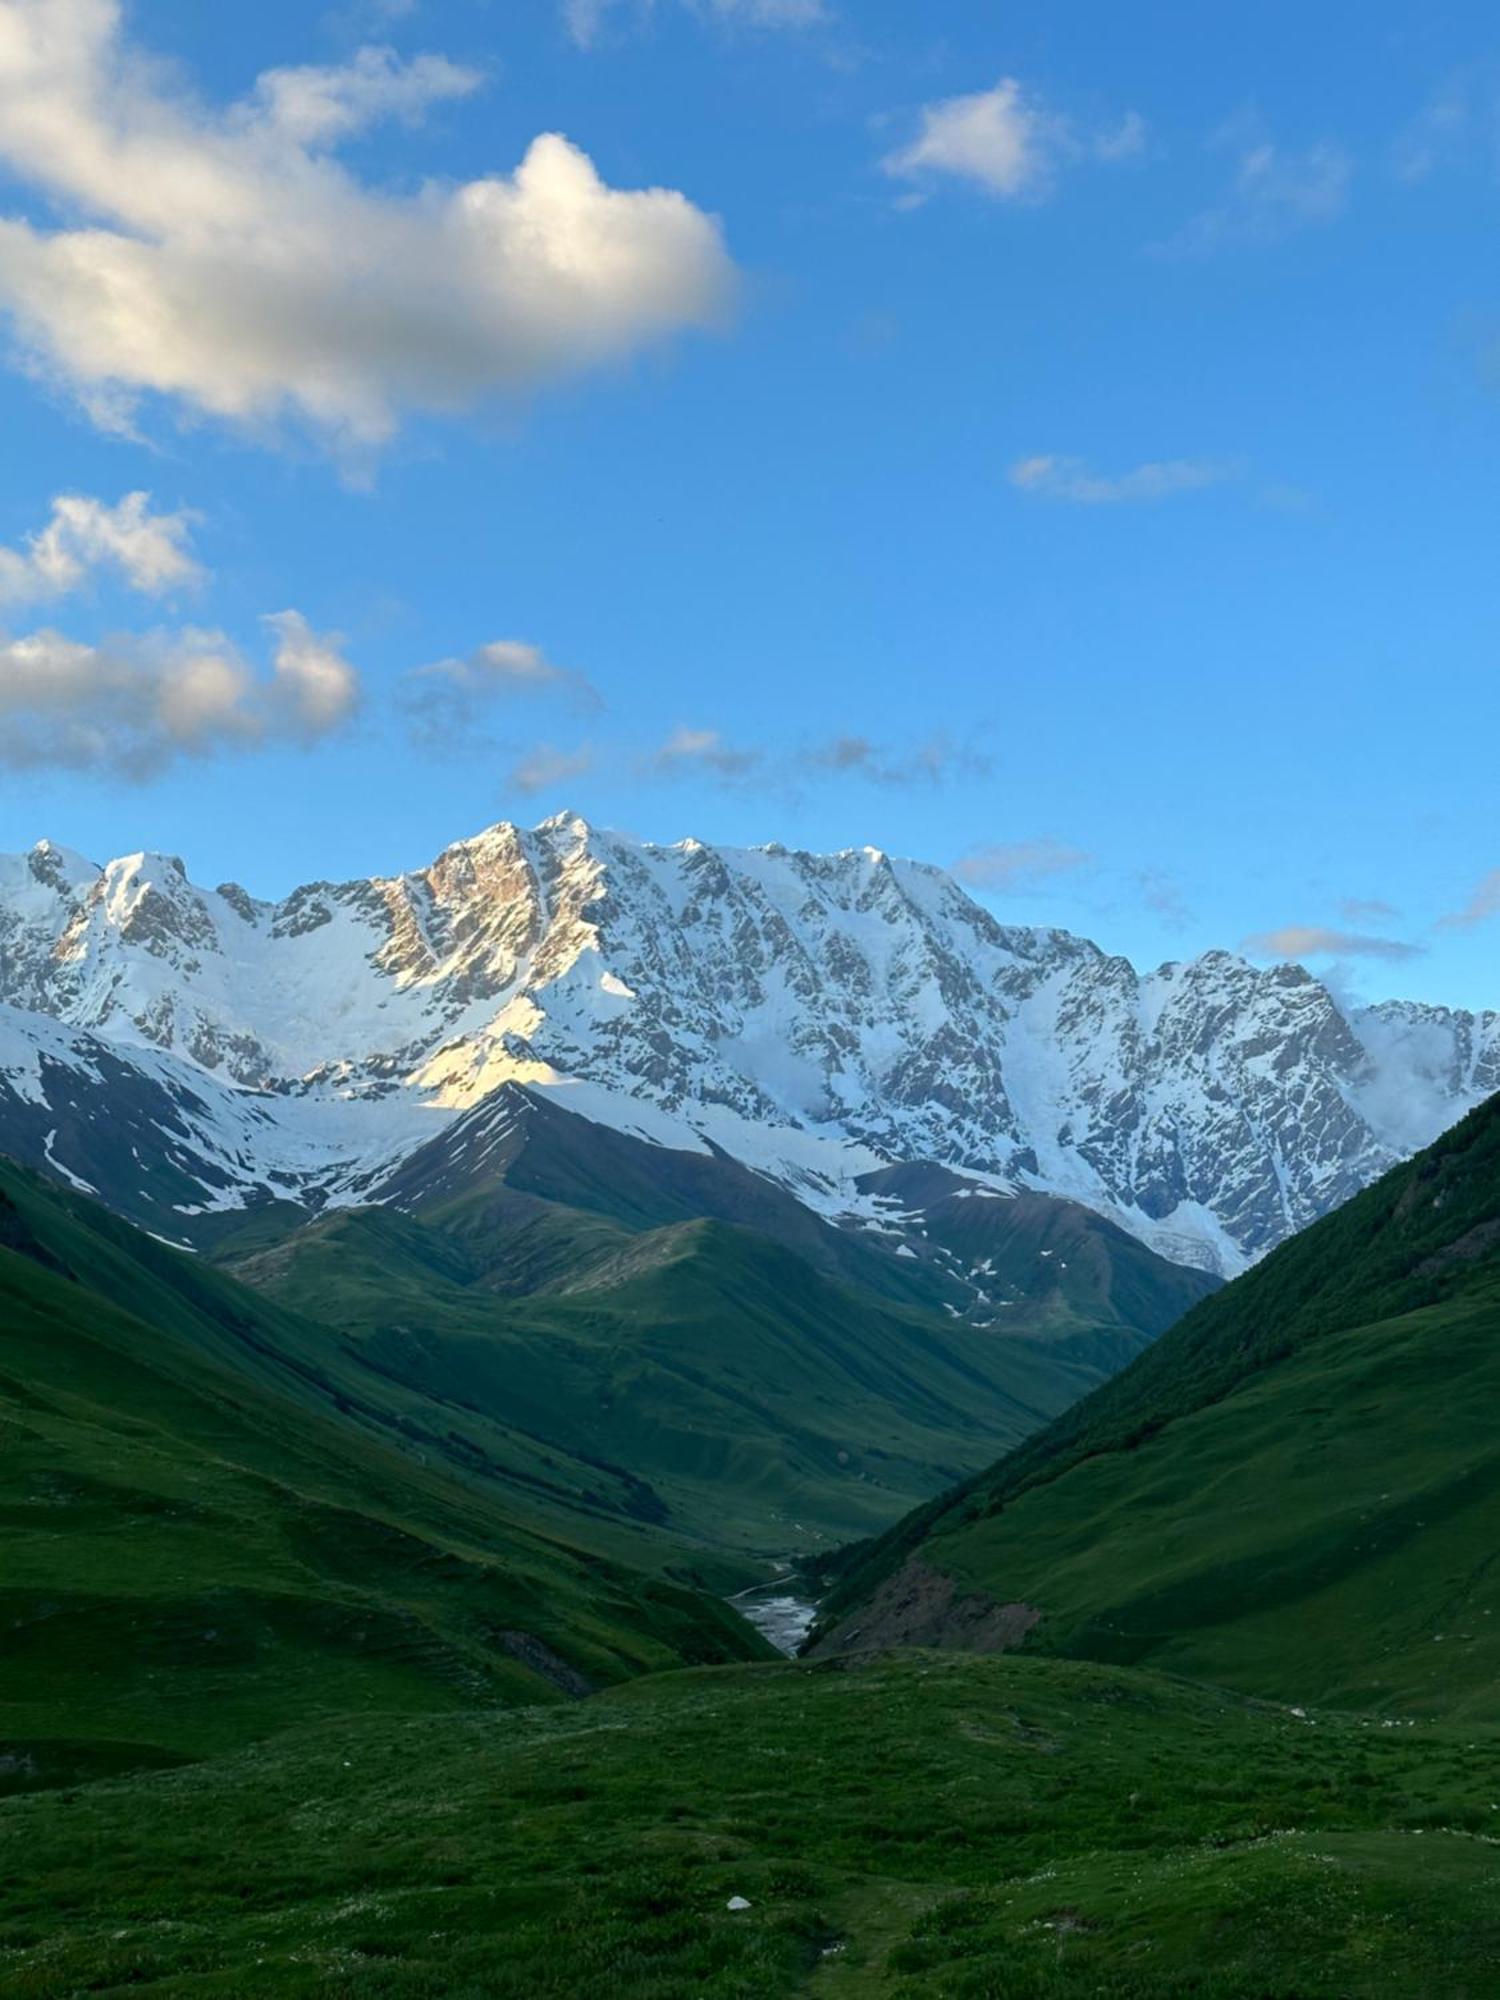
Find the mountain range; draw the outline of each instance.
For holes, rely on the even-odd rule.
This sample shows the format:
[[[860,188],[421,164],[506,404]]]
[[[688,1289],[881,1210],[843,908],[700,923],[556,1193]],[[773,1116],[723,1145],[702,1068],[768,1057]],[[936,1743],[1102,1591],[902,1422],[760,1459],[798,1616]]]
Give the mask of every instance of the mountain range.
[[[284,1203],[302,1212],[420,1198],[424,1187],[479,1185],[522,1094],[662,1149],[736,1161],[813,1212],[898,1254],[947,1264],[950,1310],[998,1326],[1017,1306],[956,1239],[940,1249],[910,1180],[912,1169],[942,1168],[948,1201],[1020,1194],[1081,1204],[1172,1262],[1231,1277],[1431,1139],[1500,1086],[1500,1017],[1405,1001],[1355,1007],[1296,964],[1261,968],[1219,950],[1145,974],[1067,931],[1003,925],[940,869],[866,849],[821,856],[788,850],[646,845],[562,814],[529,831],[504,823],[449,848],[427,868],[394,877],[308,884],[272,904],[231,883],[200,889],[179,859],[140,853],[100,867],[48,842],[0,862],[0,1150],[70,1182],[175,1243],[204,1243],[246,1210]]]

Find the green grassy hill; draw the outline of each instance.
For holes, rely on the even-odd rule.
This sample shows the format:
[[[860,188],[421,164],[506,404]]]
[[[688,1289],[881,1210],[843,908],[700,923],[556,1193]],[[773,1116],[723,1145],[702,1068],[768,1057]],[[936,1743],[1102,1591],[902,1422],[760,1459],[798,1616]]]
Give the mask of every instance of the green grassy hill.
[[[343,1333],[362,1366],[420,1407],[437,1398],[464,1411],[462,1434],[503,1464],[509,1446],[487,1430],[499,1419],[544,1442],[560,1466],[582,1458],[635,1481],[632,1515],[662,1538],[744,1562],[830,1548],[873,1533],[993,1459],[1124,1364],[1216,1281],[1167,1263],[1097,1216],[1042,1197],[978,1199],[942,1169],[893,1169],[877,1189],[894,1218],[890,1230],[837,1229],[780,1187],[721,1155],[656,1148],[509,1087],[448,1128],[405,1164],[378,1205],[307,1218],[278,1210],[215,1223],[213,1256],[269,1299]],[[1007,1297],[980,1311],[963,1271],[968,1256]]]
[[[1070,1662],[916,1655],[851,1672],[795,1665],[706,1670],[638,1681],[585,1703],[517,1713],[355,1718],[296,1732],[201,1766],[10,1800],[0,1815],[0,1988],[17,2000],[58,2000],[84,1992],[162,1996],[382,1996],[382,2000],[570,2000],[606,1993],[628,2000],[1099,2000],[1490,2000],[1500,1936],[1494,1841],[1495,1729],[1428,1725],[1393,1732],[1329,1712],[1309,1717],[1147,1673]]]
[[[0,1771],[15,1779],[220,1749],[313,1715],[545,1702],[687,1660],[746,1658],[762,1650],[754,1635],[717,1602],[627,1567],[598,1546],[557,1531],[556,1509],[447,1474],[389,1412],[360,1404],[333,1339],[97,1209],[18,1170],[0,1169],[0,1630]]]
[[[655,1526],[698,1547],[770,1556],[866,1536],[1025,1435],[1098,1381],[1097,1360],[1076,1358],[1061,1340],[1017,1334],[1005,1337],[850,1287],[791,1250],[741,1226],[700,1218],[634,1234],[552,1205],[512,1230],[457,1228],[383,1208],[337,1212],[268,1247],[237,1255],[230,1267],[268,1297],[346,1333],[366,1367],[422,1397],[446,1397],[479,1418],[495,1411],[565,1454],[586,1450],[605,1465],[627,1468],[656,1506]],[[517,1264],[524,1259],[540,1289],[522,1294],[512,1287]]]
[[[1500,1403],[1500,1100],[1193,1311],[1130,1368],[956,1495],[925,1510],[853,1560],[827,1606],[826,1627],[872,1631],[912,1563],[997,1602],[1027,1605],[1042,1615],[1027,1644],[1050,1651],[1154,1666],[1283,1698],[1407,1712],[1500,1715],[1500,1439],[1492,1415]]]

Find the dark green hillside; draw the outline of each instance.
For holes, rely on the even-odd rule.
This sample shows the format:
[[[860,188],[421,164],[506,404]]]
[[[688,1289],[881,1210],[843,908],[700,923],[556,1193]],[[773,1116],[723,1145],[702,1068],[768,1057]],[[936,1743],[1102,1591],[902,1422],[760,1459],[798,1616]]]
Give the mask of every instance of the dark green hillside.
[[[939,1169],[892,1170],[889,1231],[837,1229],[775,1184],[718,1154],[670,1150],[597,1125],[516,1087],[505,1087],[412,1156],[373,1205],[289,1224],[280,1210],[220,1225],[215,1257],[269,1298],[346,1336],[360,1363],[394,1392],[462,1409],[465,1430],[503,1460],[506,1445],[485,1442],[485,1426],[501,1421],[544,1443],[561,1465],[580,1457],[635,1480],[631,1520],[699,1549],[772,1559],[869,1535],[1019,1441],[1123,1364],[1215,1281],[1167,1263],[1096,1216],[1047,1199],[971,1200]],[[970,1236],[976,1261],[1003,1262],[1006,1303],[991,1308],[960,1275]],[[937,1175],[946,1198],[920,1210],[908,1181]]]
[[[528,1433],[631,1471],[655,1505],[654,1526],[698,1545],[772,1555],[869,1533],[1028,1432],[1097,1381],[1097,1371],[1046,1340],[997,1334],[850,1289],[789,1250],[748,1229],[702,1219],[635,1234],[608,1231],[598,1218],[552,1207],[532,1223],[527,1257],[541,1263],[537,1235],[545,1229],[556,1269],[542,1291],[521,1295],[495,1282],[497,1259],[512,1273],[513,1236],[459,1233],[385,1208],[336,1212],[282,1242],[236,1261],[233,1268],[268,1295],[350,1335],[365,1366],[423,1398],[442,1396],[475,1413],[499,1412]]]
[[[1500,1430],[1500,1102],[1491,1102],[1438,1143],[1197,1308],[1128,1370],[954,1497],[915,1516],[856,1562],[832,1598],[825,1621],[854,1634],[910,1560],[1001,1602],[1029,1604],[1042,1614],[1029,1644],[1056,1651],[1155,1665],[1283,1698],[1500,1715]]]
[[[1500,1933],[1494,1845],[1494,1730],[1432,1726],[1390,1731],[1321,1711],[1311,1718],[1140,1672],[1067,1662],[918,1655],[847,1673],[787,1664],[665,1675],[572,1705],[520,1714],[353,1719],[293,1734],[196,1768],[10,1801],[0,1818],[0,1986],[17,2000],[58,2000],[84,1991],[185,1996],[513,2000],[783,2000],[957,2000],[1491,2000]]]
[[[558,1535],[543,1508],[523,1511],[433,1468],[320,1382],[316,1335],[245,1290],[142,1237],[87,1202],[8,1169],[0,1173],[0,1521],[3,1525],[0,1769],[23,1781],[165,1754],[216,1750],[312,1715],[543,1702],[685,1660],[745,1657],[760,1649],[750,1632],[713,1601],[645,1576]]]

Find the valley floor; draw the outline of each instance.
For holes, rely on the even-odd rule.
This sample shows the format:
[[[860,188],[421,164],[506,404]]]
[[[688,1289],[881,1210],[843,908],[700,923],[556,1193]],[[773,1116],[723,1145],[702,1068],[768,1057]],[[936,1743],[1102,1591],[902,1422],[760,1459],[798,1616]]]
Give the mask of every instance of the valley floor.
[[[1293,1996],[1493,1996],[1500,1946],[1500,1729],[1292,1710],[1148,1673],[1053,1660],[914,1654],[862,1666],[793,1664],[695,1670],[640,1680],[575,1706],[334,1722],[199,1764],[27,1792],[28,1756],[12,1745],[0,1829],[0,1988],[13,2000],[80,1994],[398,1996],[763,2000],[783,1995],[1158,2000],[1293,2000]]]

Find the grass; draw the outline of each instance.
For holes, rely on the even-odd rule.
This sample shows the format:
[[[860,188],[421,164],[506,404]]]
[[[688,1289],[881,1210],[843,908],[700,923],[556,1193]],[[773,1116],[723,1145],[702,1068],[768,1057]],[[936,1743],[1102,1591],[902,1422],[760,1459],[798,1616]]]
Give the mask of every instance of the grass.
[[[1029,1645],[1058,1653],[1159,1667],[1283,1699],[1500,1718],[1500,1451],[1491,1414],[1500,1402],[1500,1100],[1474,1114],[1429,1153],[1397,1171],[1194,1310],[1127,1371],[973,1482],[852,1557],[824,1615],[852,1618],[894,1567],[911,1555],[1002,1602],[1024,1601],[1044,1613]]]
[[[852,1672],[805,1666],[726,1668],[642,1679],[579,1706],[419,1718],[371,1717],[288,1734],[211,1763],[14,1798],[0,1810],[0,1989],[19,2000],[79,1993],[566,1997],[609,1991],[638,2000],[783,1994],[1205,1997],[1488,1995],[1500,1937],[1495,1732],[1316,1713],[1309,1717],[1149,1673],[1068,1662],[916,1655]]]
[[[1098,1368],[1044,1338],[999,1336],[850,1286],[754,1230],[710,1218],[678,1222],[632,1236],[585,1215],[566,1225],[555,1208],[497,1241],[510,1252],[498,1273],[473,1237],[382,1209],[338,1213],[231,1266],[270,1300],[345,1331],[362,1364],[412,1398],[449,1400],[466,1411],[471,1429],[496,1410],[563,1459],[584,1449],[606,1469],[629,1468],[646,1526],[689,1545],[755,1559],[832,1546],[882,1529],[916,1502],[1017,1442],[1098,1379]],[[530,1272],[553,1270],[548,1290],[520,1295],[511,1288],[521,1261]]]
[[[755,1657],[762,1646],[723,1605],[558,1532],[551,1518],[428,1464],[418,1443],[352,1407],[340,1413],[316,1333],[173,1253],[24,1177],[6,1176],[0,1254],[0,1630],[0,1786],[185,1755],[204,1756],[318,1714],[431,1710],[563,1699],[577,1674],[595,1686],[689,1661]]]

